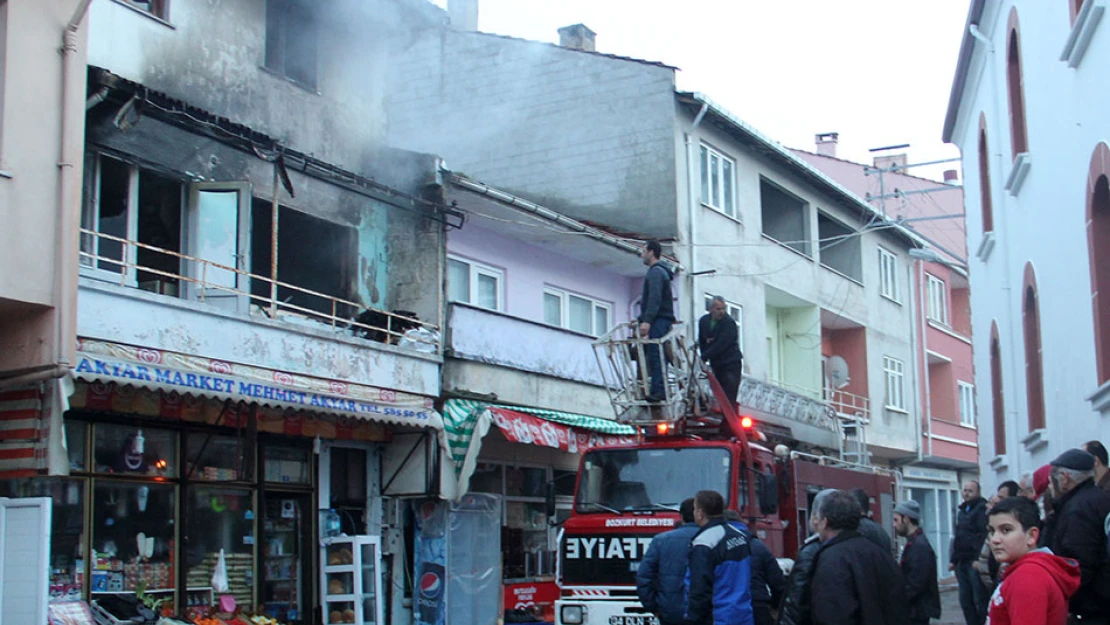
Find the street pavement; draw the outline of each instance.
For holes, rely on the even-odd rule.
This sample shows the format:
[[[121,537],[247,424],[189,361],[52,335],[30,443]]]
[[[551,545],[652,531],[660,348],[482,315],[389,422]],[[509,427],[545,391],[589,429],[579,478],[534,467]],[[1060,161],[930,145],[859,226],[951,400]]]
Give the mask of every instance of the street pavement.
[[[959,602],[959,595],[955,577],[952,577],[940,580],[941,618],[931,620],[931,625],[965,625],[962,611]]]

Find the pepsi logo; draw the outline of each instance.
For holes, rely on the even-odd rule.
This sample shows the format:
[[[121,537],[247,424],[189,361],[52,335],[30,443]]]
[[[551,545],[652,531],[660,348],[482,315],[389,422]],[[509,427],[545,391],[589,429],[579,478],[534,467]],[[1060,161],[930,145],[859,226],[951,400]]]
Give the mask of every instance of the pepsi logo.
[[[209,365],[210,372],[224,374],[230,374],[232,371],[232,365],[222,361],[212,360]]]
[[[442,588],[442,578],[437,574],[433,572],[427,572],[422,575],[420,581],[420,591],[423,596],[428,597],[434,597],[438,595]]]
[[[273,374],[273,380],[277,383],[285,385],[290,386],[294,385],[294,379],[292,375],[283,372],[275,371]]]
[[[159,364],[163,358],[160,351],[143,348],[137,350],[136,356],[139,361],[149,364]]]

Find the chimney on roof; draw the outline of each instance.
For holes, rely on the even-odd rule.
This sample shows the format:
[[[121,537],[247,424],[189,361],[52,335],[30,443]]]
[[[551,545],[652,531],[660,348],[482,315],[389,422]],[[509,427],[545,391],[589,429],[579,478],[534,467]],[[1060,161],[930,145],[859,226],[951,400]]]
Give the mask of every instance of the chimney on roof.
[[[453,29],[461,31],[469,31],[473,32],[478,30],[478,18],[479,0],[448,0],[447,4],[447,8],[450,24]]]
[[[836,157],[839,132],[829,132],[827,133],[820,133],[815,135],[815,140],[817,153],[825,156]]]
[[[958,171],[954,169],[950,169],[943,172],[943,181],[947,184],[958,184]]]
[[[893,167],[904,168],[908,161],[906,153],[901,153],[899,154],[894,154],[878,156],[874,157],[873,162],[874,167],[878,169],[885,169],[889,170]]]
[[[595,48],[596,40],[596,33],[582,24],[575,24],[557,29],[560,36],[560,46],[571,49],[593,52],[597,49]]]

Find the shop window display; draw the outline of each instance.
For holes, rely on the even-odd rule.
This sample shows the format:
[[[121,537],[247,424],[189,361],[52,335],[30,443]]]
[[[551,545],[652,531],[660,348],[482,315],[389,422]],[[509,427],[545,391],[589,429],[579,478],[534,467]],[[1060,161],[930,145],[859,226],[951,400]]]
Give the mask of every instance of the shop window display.
[[[176,433],[170,431],[109,424],[97,424],[94,429],[94,467],[96,473],[154,477],[177,477]]]
[[[93,594],[109,592],[133,591],[141,585],[151,591],[172,592],[175,584],[172,565],[175,539],[175,485],[116,482],[94,480],[93,499],[90,589]]]
[[[229,590],[226,594],[233,596],[238,605],[246,607],[254,606],[254,581],[255,519],[253,492],[249,490],[202,486],[192,486],[188,491],[182,559],[185,571],[187,588],[211,587],[211,579],[217,565],[220,549],[224,551]]]
[[[69,421],[65,423],[65,437],[70,467],[70,471],[85,471],[86,467],[87,437],[89,426],[86,422],[78,421]]]
[[[50,599],[52,603],[81,599],[86,565],[83,558],[85,547],[84,520],[85,516],[85,496],[84,483],[79,480],[49,479],[19,479],[0,482],[0,497],[47,497],[52,498],[50,572]]]
[[[186,466],[186,479],[210,481],[245,481],[251,478],[250,466],[252,465],[245,440],[237,437],[199,433],[188,434],[185,468]]]

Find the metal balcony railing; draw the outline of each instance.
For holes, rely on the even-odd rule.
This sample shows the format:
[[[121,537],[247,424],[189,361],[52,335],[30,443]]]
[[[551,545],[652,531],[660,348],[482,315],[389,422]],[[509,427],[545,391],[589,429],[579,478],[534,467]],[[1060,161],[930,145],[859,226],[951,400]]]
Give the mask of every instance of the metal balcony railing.
[[[820,399],[813,397],[811,393],[792,390],[783,385],[745,376],[741,382],[739,393],[739,402],[742,407],[748,407],[772,414],[782,416],[809,425],[834,432],[838,431],[836,416],[832,407]]]
[[[330,327],[334,333],[365,338],[378,342],[409,346],[418,351],[439,353],[442,349],[438,326],[395,312],[368,308],[362,304],[329,295],[194,256],[127,239],[81,228],[82,244],[79,254],[82,266],[93,271],[100,279],[109,278],[120,285],[180,298],[212,303],[231,300],[248,303],[245,311],[294,325],[308,323]],[[278,287],[299,295],[313,303],[320,302],[324,311],[290,303],[291,296],[278,300]],[[139,250],[154,254],[157,259],[170,259],[163,268],[144,265],[137,261]],[[266,296],[251,292],[251,285],[265,284]],[[114,249],[114,256],[97,252],[105,242]],[[178,271],[167,270],[168,265],[177,265]]]
[[[852,417],[859,420],[863,423],[869,422],[870,414],[870,398],[837,389],[825,389],[825,401],[837,414]]]

